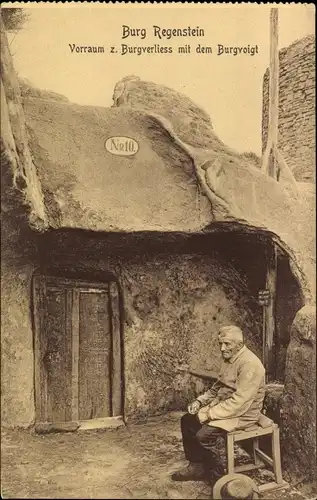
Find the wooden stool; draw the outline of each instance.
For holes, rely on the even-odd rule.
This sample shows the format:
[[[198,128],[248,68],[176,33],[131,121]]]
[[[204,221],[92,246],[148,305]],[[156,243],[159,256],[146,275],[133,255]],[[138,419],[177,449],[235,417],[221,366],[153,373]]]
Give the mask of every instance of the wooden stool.
[[[259,422],[245,430],[239,430],[228,433],[226,445],[227,449],[227,473],[231,474],[244,472],[264,467],[268,465],[274,469],[275,481],[265,484],[259,486],[260,493],[287,486],[287,484],[282,477],[280,450],[279,431],[279,427],[270,419],[264,415],[261,415]],[[253,455],[254,463],[237,466],[234,465],[234,443],[241,441],[249,440],[252,439],[253,449]],[[272,450],[272,458],[265,454],[259,447],[259,436],[271,436]]]

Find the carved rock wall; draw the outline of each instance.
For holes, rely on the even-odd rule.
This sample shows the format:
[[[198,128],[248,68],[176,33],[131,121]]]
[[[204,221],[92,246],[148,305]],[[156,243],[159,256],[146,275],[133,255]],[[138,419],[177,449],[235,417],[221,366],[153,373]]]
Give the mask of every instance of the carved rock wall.
[[[36,262],[37,250],[32,229],[41,232],[48,228],[48,223],[42,190],[29,147],[20,90],[8,45],[7,39],[1,25],[1,209],[2,213],[1,226],[1,360],[1,420],[3,425],[26,426],[32,424],[34,417],[34,393],[33,380],[34,374],[33,351],[33,334],[31,312],[31,278]]]
[[[170,410],[184,410],[188,401],[193,398],[198,388],[199,380],[177,372],[177,366],[186,363],[196,370],[204,369],[218,372],[220,358],[217,336],[220,325],[237,324],[243,327],[249,347],[260,356],[262,343],[261,331],[262,311],[257,302],[256,290],[263,279],[262,267],[259,263],[263,257],[263,246],[257,244],[255,237],[240,243],[248,256],[249,264],[254,270],[247,275],[230,258],[231,249],[225,252],[226,243],[217,233],[207,236],[199,235],[195,241],[182,235],[167,236],[162,233],[160,237],[153,235],[150,245],[146,233],[139,240],[137,235],[99,235],[98,240],[91,233],[84,236],[76,231],[69,235],[64,231],[57,237],[52,234],[44,238],[41,244],[41,267],[49,270],[51,266],[65,275],[69,273],[93,275],[100,280],[107,272],[115,275],[120,285],[123,298],[124,372],[125,390],[125,414],[128,419],[140,420]]]
[[[316,308],[305,306],[297,314],[292,326],[290,343],[287,350],[286,369],[285,389],[281,404],[282,412],[282,447],[284,461],[295,479],[301,482],[311,482],[317,492],[316,471],[316,345]]]

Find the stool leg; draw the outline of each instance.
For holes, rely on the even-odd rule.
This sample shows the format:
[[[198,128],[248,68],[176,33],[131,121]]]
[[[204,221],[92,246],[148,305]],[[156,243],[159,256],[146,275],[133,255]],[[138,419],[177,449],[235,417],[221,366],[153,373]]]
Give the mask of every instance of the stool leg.
[[[284,483],[283,482],[282,473],[281,462],[280,449],[279,428],[275,428],[273,431],[272,436],[272,451],[273,465],[276,482],[278,484]]]
[[[260,459],[255,450],[256,448],[259,449],[259,438],[254,438],[253,441],[253,453],[254,463],[257,467],[258,466],[262,463]]]
[[[228,435],[227,438],[227,474],[233,474],[234,472],[234,437],[230,435]]]

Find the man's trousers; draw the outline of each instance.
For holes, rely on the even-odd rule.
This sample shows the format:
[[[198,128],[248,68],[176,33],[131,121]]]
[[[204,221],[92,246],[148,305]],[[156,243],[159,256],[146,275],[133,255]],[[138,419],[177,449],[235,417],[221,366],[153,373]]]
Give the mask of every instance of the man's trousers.
[[[187,413],[181,418],[181,427],[185,456],[187,460],[193,463],[203,463],[206,469],[212,469],[216,472],[223,473],[223,467],[217,454],[214,450],[218,438],[227,436],[225,430],[205,424],[201,424],[198,419],[198,416]]]

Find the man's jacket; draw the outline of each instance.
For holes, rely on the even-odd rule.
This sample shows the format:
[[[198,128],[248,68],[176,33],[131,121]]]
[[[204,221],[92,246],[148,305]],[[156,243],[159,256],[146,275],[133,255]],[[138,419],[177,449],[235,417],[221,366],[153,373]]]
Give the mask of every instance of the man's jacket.
[[[253,423],[258,422],[263,405],[265,393],[265,369],[258,357],[244,345],[241,350],[234,356],[227,361],[223,361],[218,379],[209,390],[197,398],[204,406],[209,406],[208,415],[209,418],[208,425],[222,428],[228,431],[236,429],[242,429]],[[223,399],[224,393],[227,399],[221,401],[214,405],[211,403]]]

